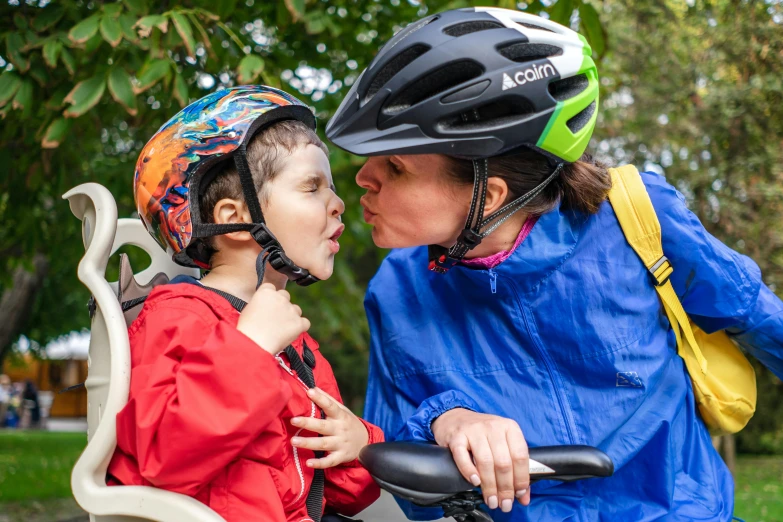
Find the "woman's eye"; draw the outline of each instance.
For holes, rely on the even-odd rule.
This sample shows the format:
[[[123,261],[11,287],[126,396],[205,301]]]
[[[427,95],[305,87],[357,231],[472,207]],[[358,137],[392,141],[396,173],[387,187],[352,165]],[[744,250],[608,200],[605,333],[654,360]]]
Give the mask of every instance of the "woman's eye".
[[[389,161],[389,165],[391,170],[393,174],[398,175],[402,173],[402,169],[394,162],[393,161]]]

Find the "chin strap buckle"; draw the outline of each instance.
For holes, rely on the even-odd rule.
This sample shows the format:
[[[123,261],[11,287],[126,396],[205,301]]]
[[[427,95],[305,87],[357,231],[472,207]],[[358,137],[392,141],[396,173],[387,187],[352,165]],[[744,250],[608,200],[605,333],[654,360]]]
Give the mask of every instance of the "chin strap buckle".
[[[295,264],[284,252],[279,242],[264,222],[253,227],[250,232],[255,240],[263,250],[261,255],[268,252],[265,262],[268,262],[272,268],[300,286],[308,286],[321,280],[310,274],[309,271]],[[263,271],[257,268],[259,279],[259,287],[263,278]]]
[[[446,273],[461,260],[465,254],[480,244],[483,239],[483,235],[469,228],[464,228],[460,234],[455,245],[448,249],[438,246],[431,246],[429,250],[430,256],[429,270],[442,274]]]

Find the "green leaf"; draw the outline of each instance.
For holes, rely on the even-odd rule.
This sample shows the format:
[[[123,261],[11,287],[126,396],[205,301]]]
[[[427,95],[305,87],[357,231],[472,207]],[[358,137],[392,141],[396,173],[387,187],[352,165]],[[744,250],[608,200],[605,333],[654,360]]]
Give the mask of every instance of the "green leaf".
[[[21,82],[13,100],[12,105],[12,109],[28,109],[31,107],[33,98],[33,86],[32,82],[26,80]]]
[[[58,111],[62,108],[64,104],[64,100],[67,95],[69,91],[67,87],[60,87],[45,104],[45,108],[54,111]]]
[[[65,8],[61,5],[57,4],[49,4],[36,16],[31,25],[33,29],[39,32],[45,31],[57,23],[61,19],[65,12]]]
[[[106,85],[105,79],[101,76],[96,76],[78,83],[70,92],[66,97],[64,101],[72,105],[64,112],[64,116],[71,118],[79,117],[87,112],[99,102],[104,92]]]
[[[551,19],[556,22],[566,26],[567,28],[570,24],[570,19],[574,9],[573,0],[558,0],[549,10]]]
[[[294,22],[298,21],[305,13],[305,0],[285,0],[285,5],[291,15]]]
[[[27,21],[24,16],[20,13],[19,14],[18,12],[14,14],[13,19],[15,25],[19,30],[23,31],[27,29],[28,27]]]
[[[195,57],[195,50],[196,45],[191,25],[186,16],[178,12],[173,12],[171,15],[171,19],[177,32],[182,39],[187,49],[189,57]]]
[[[177,73],[175,77],[174,86],[173,96],[175,97],[182,107],[184,107],[188,104],[189,100],[189,91],[188,86],[184,78],[181,74]]]
[[[103,37],[112,47],[116,47],[122,41],[122,29],[120,23],[117,18],[113,18],[105,15],[101,20],[100,27],[100,32]]]
[[[16,93],[22,82],[20,78],[14,72],[5,72],[0,75],[0,107],[2,107],[11,100]]]
[[[138,76],[138,84],[133,90],[138,94],[148,89],[168,74],[170,67],[169,61],[165,59],[158,59],[150,62],[145,65]]]
[[[238,80],[240,84],[251,84],[260,75],[264,68],[264,60],[257,55],[249,54],[244,57],[240,62],[237,68],[238,76]]]
[[[194,26],[200,35],[202,43],[205,49],[209,52],[211,56],[215,56],[209,35],[199,21],[194,15],[190,14],[189,17],[193,26]]]
[[[605,49],[605,37],[598,13],[591,4],[583,3],[579,7],[579,13],[583,29],[590,45],[599,56],[604,54]]]
[[[109,72],[108,83],[109,91],[114,100],[122,105],[132,117],[138,113],[137,106],[137,99],[135,94],[133,88],[129,74],[122,67],[115,67]]]
[[[166,16],[162,15],[151,15],[141,18],[133,25],[138,31],[139,36],[146,39],[150,34],[153,28],[157,27],[161,32],[166,33],[168,28],[168,20]]]
[[[42,50],[42,54],[44,59],[46,63],[51,69],[56,67],[58,58],[63,47],[62,43],[58,40],[48,40],[44,45]]]
[[[49,79],[48,74],[46,68],[39,62],[32,66],[28,74],[34,79],[43,87],[47,84]]]
[[[99,26],[100,18],[100,14],[95,14],[80,22],[71,29],[68,34],[69,38],[74,44],[79,45],[85,43],[97,33]]]
[[[21,50],[24,45],[24,41],[21,35],[16,32],[11,32],[6,35],[6,45],[7,57],[20,72],[26,72],[29,68],[30,63],[27,57],[23,56]]]
[[[113,3],[107,3],[103,5],[104,16],[112,17],[113,18],[117,18],[122,11],[123,7],[121,2],[117,2]]]
[[[71,126],[72,120],[64,118],[57,118],[47,127],[41,143],[42,148],[49,149],[57,148],[66,136]]]
[[[122,32],[124,38],[129,41],[134,42],[138,41],[138,35],[134,29],[134,25],[136,22],[136,18],[132,14],[128,13],[123,13],[118,19]]]
[[[63,63],[71,76],[74,74],[76,66],[76,61],[74,57],[67,48],[63,47],[61,51],[61,58]]]
[[[124,0],[124,2],[127,6],[129,10],[133,13],[137,15],[142,15],[146,13],[148,9],[147,4],[145,0]]]
[[[22,50],[24,52],[28,52],[29,50],[37,48],[42,46],[45,40],[41,38],[35,33],[28,30],[25,34],[26,43]]]
[[[325,19],[328,19],[329,15],[321,11],[317,11],[308,13],[305,17],[305,24],[308,34],[319,34],[323,32],[326,28]]]

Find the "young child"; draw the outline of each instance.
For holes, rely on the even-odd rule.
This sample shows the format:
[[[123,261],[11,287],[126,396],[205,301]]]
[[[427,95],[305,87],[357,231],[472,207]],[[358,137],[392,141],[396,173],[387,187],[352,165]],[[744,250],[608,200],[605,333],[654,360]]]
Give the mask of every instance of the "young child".
[[[303,285],[331,277],[345,203],[334,193],[326,147],[314,133],[315,121],[309,109],[290,94],[267,87],[247,86],[217,91],[188,106],[165,124],[143,149],[135,173],[134,189],[138,211],[148,230],[178,263],[210,270],[201,280],[182,276],[152,290],[139,315],[129,328],[132,362],[129,402],[117,417],[117,448],[108,470],[110,484],[149,485],[189,495],[211,507],[227,521],[318,521],[323,512],[354,515],[376,500],[380,491],[356,459],[364,445],[384,440],[381,430],[355,416],[342,404],[333,372],[307,331],[311,325],[284,289],[289,278]]]

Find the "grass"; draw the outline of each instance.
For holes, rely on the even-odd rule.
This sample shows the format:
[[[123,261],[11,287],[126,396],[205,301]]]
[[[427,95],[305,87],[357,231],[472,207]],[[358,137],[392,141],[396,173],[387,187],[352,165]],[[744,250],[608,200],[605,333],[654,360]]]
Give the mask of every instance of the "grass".
[[[85,445],[87,437],[82,433],[64,433],[0,430],[0,522],[22,520],[29,522],[40,520],[63,520],[78,512],[70,493],[70,471]],[[773,457],[739,456],[735,476],[736,488],[735,515],[749,522],[783,522],[783,456]],[[18,514],[6,516],[7,512]]]
[[[735,472],[735,515],[747,522],[783,522],[783,457],[779,456],[775,457],[761,456],[763,457],[739,456],[737,464],[737,468]]]
[[[63,433],[53,432],[0,430],[0,504],[8,502],[70,497],[70,472],[86,443],[86,433]]]

